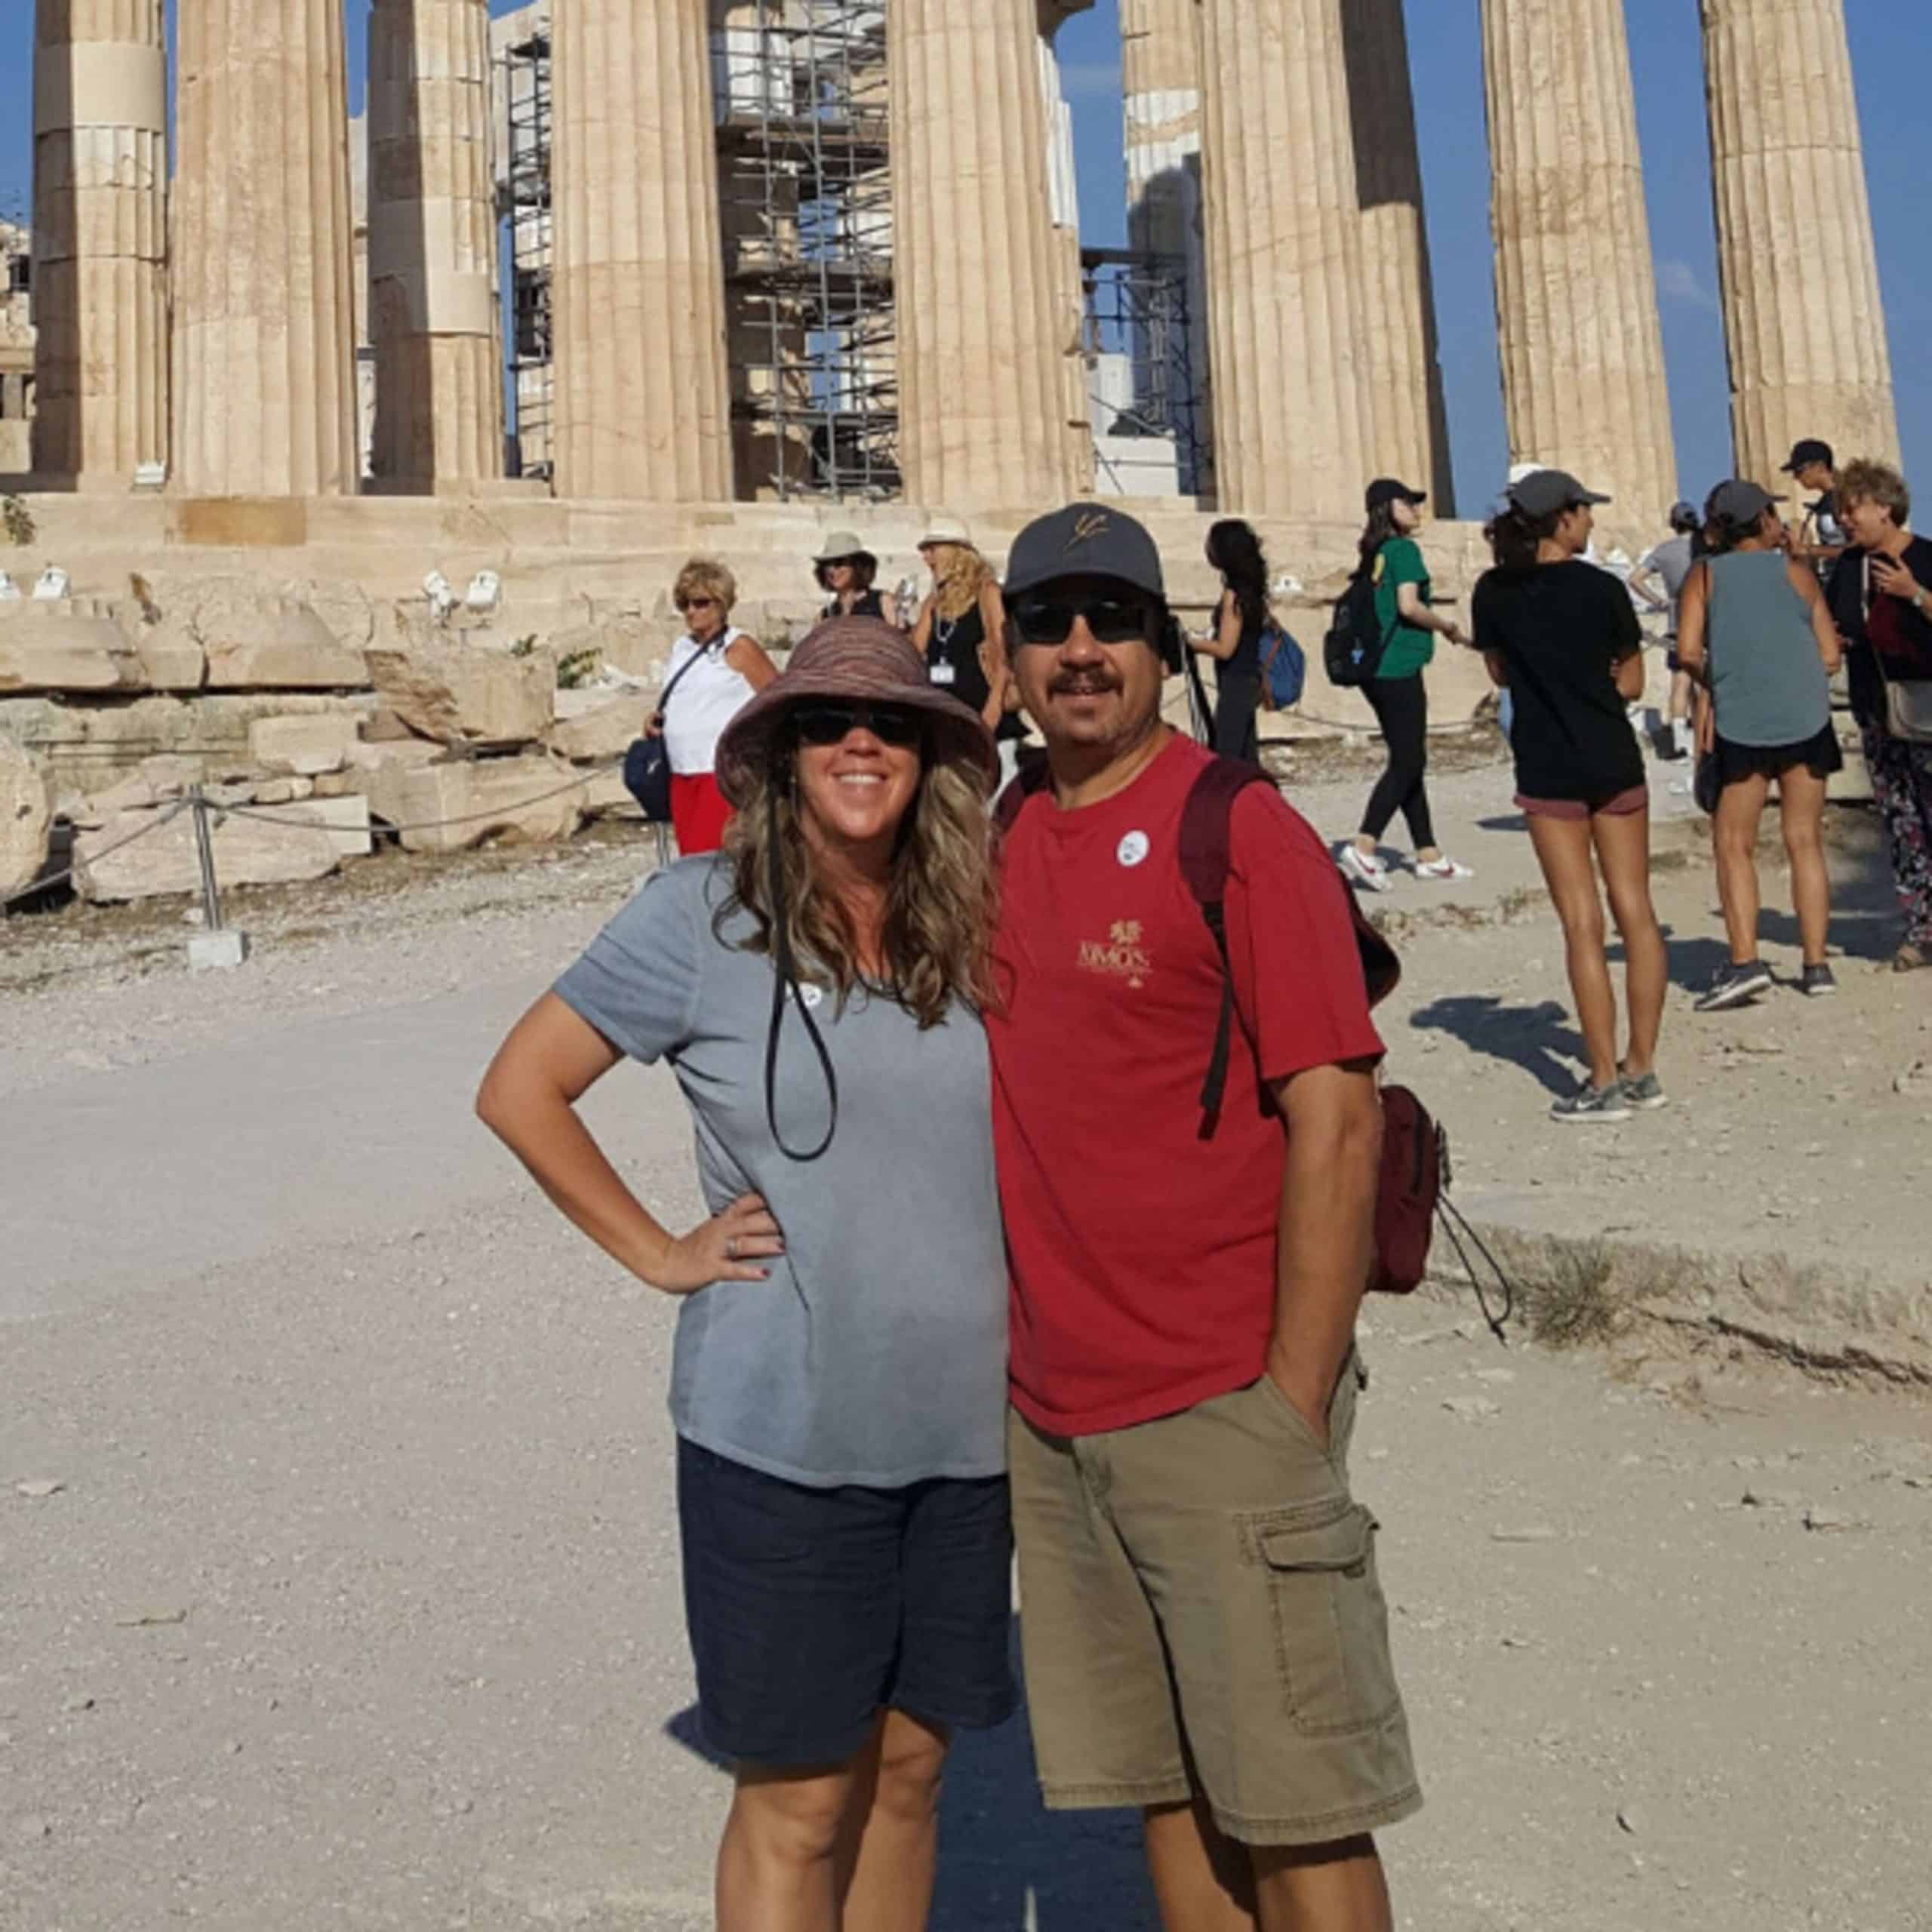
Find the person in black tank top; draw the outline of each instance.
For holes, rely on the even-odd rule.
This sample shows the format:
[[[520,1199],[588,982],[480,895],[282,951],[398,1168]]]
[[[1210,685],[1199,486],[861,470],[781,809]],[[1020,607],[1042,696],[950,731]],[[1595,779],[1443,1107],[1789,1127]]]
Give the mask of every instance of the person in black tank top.
[[[1004,747],[1017,744],[1026,735],[1023,721],[1005,706],[1008,678],[1004,643],[1004,610],[998,584],[961,524],[940,518],[918,547],[934,578],[935,589],[922,605],[912,632],[912,641],[926,657],[932,681],[981,715]]]
[[[874,587],[879,561],[854,532],[838,530],[830,534],[814,561],[814,574],[820,587],[831,594],[820,614],[826,620],[839,616],[871,616],[899,627],[900,619],[895,598]]]
[[[1226,518],[1211,527],[1206,543],[1206,560],[1221,574],[1223,587],[1213,629],[1189,642],[1197,653],[1217,660],[1216,699],[1212,722],[1211,745],[1218,755],[1260,766],[1257,718],[1261,694],[1260,645],[1269,615],[1268,566],[1257,532],[1244,521]]]

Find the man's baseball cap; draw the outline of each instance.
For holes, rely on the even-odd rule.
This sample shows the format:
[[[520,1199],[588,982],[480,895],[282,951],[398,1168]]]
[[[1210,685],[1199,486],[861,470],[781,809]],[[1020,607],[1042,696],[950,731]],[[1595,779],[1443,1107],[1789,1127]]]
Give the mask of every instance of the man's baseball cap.
[[[1671,508],[1668,520],[1672,529],[1681,531],[1694,531],[1702,528],[1706,518],[1695,505],[1686,500],[1679,500]]]
[[[1038,518],[1020,531],[1009,553],[1004,591],[1008,600],[1057,580],[1081,575],[1112,578],[1166,603],[1164,573],[1158,548],[1146,528],[1113,506],[1080,501]]]
[[[1706,505],[1709,517],[1737,528],[1755,525],[1767,510],[1788,499],[1772,494],[1753,481],[1734,478],[1720,484],[1713,490]]]
[[[1807,438],[1795,441],[1788,460],[1782,467],[1783,473],[1793,474],[1815,463],[1835,469],[1834,448],[1829,443],[1820,439]]]
[[[1611,498],[1588,489],[1571,474],[1559,469],[1537,469],[1512,483],[1507,493],[1510,503],[1524,515],[1537,519],[1559,514],[1574,507],[1608,503]]]
[[[1418,506],[1427,501],[1427,493],[1412,488],[1393,478],[1380,478],[1369,484],[1365,494],[1365,508],[1369,513],[1399,500]]]

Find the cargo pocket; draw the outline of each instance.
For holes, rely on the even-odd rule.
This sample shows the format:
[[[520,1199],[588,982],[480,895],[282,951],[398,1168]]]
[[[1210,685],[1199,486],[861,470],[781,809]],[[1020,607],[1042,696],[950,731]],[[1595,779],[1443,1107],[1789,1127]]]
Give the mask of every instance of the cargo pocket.
[[[1400,1697],[1389,1652],[1386,1603],[1377,1580],[1374,1555],[1375,1518],[1344,1495],[1319,1503],[1247,1518],[1243,1525],[1251,1558],[1264,1571],[1286,1706],[1294,1727],[1309,1736],[1334,1737],[1375,1729],[1399,1709]]]

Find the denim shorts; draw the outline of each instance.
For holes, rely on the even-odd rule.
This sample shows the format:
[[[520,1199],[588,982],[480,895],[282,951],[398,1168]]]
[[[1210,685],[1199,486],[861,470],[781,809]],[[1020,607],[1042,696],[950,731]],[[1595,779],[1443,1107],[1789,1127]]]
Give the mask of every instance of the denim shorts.
[[[1011,1661],[1011,1518],[1006,1479],[937,1479],[896,1489],[804,1487],[764,1473],[679,1439],[678,1489],[687,1616],[705,1741],[722,1757],[762,1767],[826,1767],[847,1762],[866,1745],[882,1710],[896,1709],[944,1729],[991,1727],[1011,1715],[1018,1701]]]

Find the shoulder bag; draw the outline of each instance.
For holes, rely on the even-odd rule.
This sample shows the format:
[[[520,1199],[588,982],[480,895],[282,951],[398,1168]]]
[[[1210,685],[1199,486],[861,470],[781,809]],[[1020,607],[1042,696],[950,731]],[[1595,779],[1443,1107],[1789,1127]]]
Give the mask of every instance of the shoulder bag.
[[[662,824],[671,822],[672,770],[663,728],[666,712],[675,691],[687,672],[705,657],[708,647],[700,645],[665,686],[654,718],[655,731],[633,741],[626,753],[623,771],[624,783],[649,822]]]

